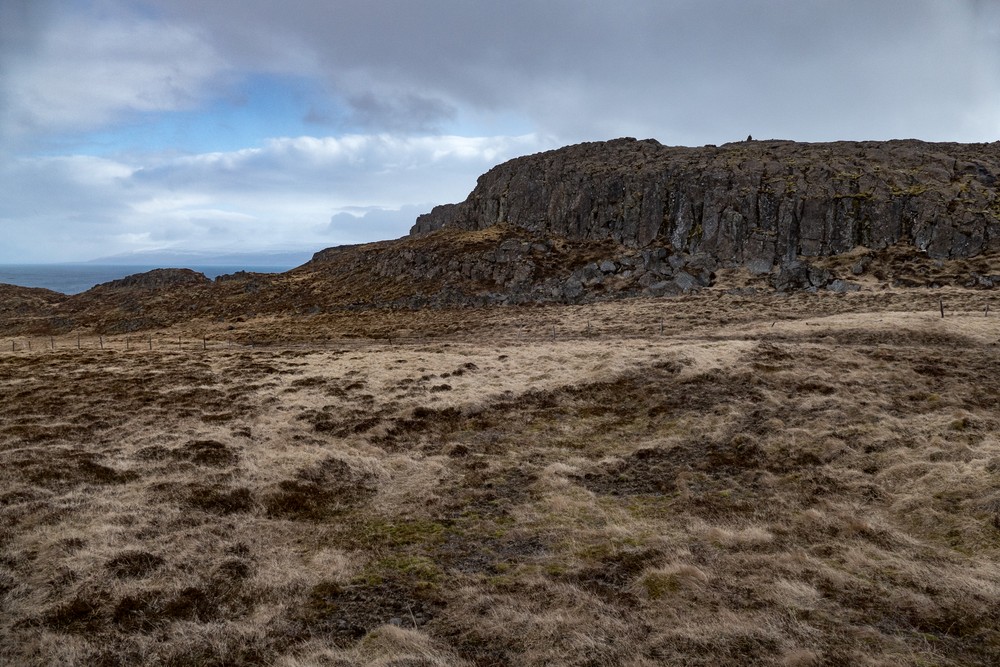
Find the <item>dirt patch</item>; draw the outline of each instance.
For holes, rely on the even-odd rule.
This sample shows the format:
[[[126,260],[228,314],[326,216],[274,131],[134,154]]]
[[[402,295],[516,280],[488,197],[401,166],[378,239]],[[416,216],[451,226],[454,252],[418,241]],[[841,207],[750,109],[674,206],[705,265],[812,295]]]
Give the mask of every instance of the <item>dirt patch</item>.
[[[225,467],[235,465],[239,460],[239,455],[235,448],[214,440],[196,440],[188,443],[175,453],[175,457],[193,462],[200,465],[216,467]]]
[[[305,602],[289,620],[298,632],[312,636],[328,636],[336,643],[343,646],[350,645],[374,628],[388,624],[400,627],[419,628],[433,619],[441,604],[428,594],[420,594],[394,583],[358,583],[343,585],[332,582],[321,582],[312,588]]]
[[[677,478],[682,473],[697,471],[714,478],[733,477],[749,472],[766,470],[769,465],[764,450],[750,438],[736,437],[728,441],[695,440],[685,444],[669,448],[642,448],[619,461],[598,466],[593,470],[576,477],[582,485],[594,492],[611,495],[670,494],[678,490]]]
[[[344,509],[363,502],[375,493],[374,481],[370,475],[352,468],[347,462],[338,458],[328,458],[314,465],[300,470],[295,478],[279,481],[277,488],[264,496],[263,503],[269,516],[302,520],[320,520],[327,519]]]
[[[134,578],[147,576],[164,565],[166,561],[161,556],[144,551],[132,550],[123,552],[108,561],[105,566],[113,575],[119,578]]]
[[[84,485],[114,485],[123,484],[140,478],[136,472],[119,470],[104,464],[100,456],[88,451],[77,449],[52,448],[43,450],[36,449],[10,462],[30,482],[47,488],[63,488]]]
[[[250,512],[256,508],[256,503],[253,492],[249,488],[243,487],[219,487],[196,483],[184,486],[182,502],[189,507],[213,514],[222,515]]]

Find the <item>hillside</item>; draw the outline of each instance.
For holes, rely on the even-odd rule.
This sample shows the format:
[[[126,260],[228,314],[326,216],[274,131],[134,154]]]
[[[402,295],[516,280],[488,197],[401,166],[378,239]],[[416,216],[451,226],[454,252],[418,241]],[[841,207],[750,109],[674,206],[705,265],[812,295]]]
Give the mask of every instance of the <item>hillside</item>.
[[[805,667],[1000,665],[1000,335],[997,328],[1000,263],[992,212],[992,146],[757,143],[672,150],[651,142],[614,141],[514,159],[485,175],[466,202],[436,209],[402,239],[321,250],[308,263],[282,274],[235,273],[212,280],[189,269],[160,269],[99,285],[78,296],[0,285],[0,665],[128,665],[444,667],[730,665]],[[781,193],[756,176],[793,165]],[[857,197],[843,194],[841,173],[856,173]]]
[[[1000,250],[1000,201],[995,190],[1000,172],[1000,143],[971,145],[909,141],[810,143],[782,141],[751,141],[698,148],[667,147],[654,140],[621,139],[607,142],[587,143],[511,160],[485,173],[468,199],[457,205],[440,207],[418,219],[412,233],[424,233],[441,228],[478,229],[504,223],[538,233],[576,239],[610,239],[632,248],[667,244],[673,253],[707,253],[723,266],[742,265],[761,273],[799,258],[842,254],[858,246],[879,250],[903,241],[935,259],[966,257]]]
[[[71,298],[5,286],[0,313],[0,331],[9,334],[56,334],[80,329],[101,334],[148,330],[194,319],[221,321],[262,316],[297,316],[377,308],[454,307],[510,304],[573,303],[636,296],[674,296],[703,289],[808,290],[823,289],[839,292],[906,286],[954,286],[987,289],[1000,282],[1000,201],[996,188],[1000,151],[997,145],[929,144],[915,141],[815,144],[755,141],[701,148],[670,148],[653,141],[622,140],[573,146],[509,161],[487,172],[464,203],[442,206],[418,218],[410,235],[397,240],[326,249],[302,266],[283,274],[235,274],[212,281],[179,270],[156,272],[99,286]]]
[[[1000,522],[998,418],[1000,350],[990,291],[899,288],[882,292],[731,295],[711,290],[681,297],[524,308],[402,309],[240,323],[279,342],[276,346],[168,345],[154,333],[153,350],[113,340],[0,353],[0,663],[23,665],[439,666],[658,665],[985,665],[1000,662]],[[403,340],[317,342],[321,336],[340,336],[359,324],[412,330]],[[940,293],[950,305],[945,319],[936,310]]]

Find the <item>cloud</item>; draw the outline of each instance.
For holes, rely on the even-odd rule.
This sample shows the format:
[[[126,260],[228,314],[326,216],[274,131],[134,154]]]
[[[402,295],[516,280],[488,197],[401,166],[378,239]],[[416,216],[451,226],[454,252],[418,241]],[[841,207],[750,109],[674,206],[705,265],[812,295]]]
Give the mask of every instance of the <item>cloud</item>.
[[[351,244],[368,242],[374,239],[387,239],[396,238],[406,235],[414,223],[418,215],[429,212],[433,204],[403,206],[397,209],[390,209],[378,207],[352,207],[331,217],[329,223],[321,228],[321,233],[335,239],[338,244]]]
[[[791,0],[673,0],[629,0],[613,4],[574,0],[513,0],[503,3],[480,3],[342,0],[333,11],[325,0],[299,0],[291,11],[268,0],[244,0],[238,22],[225,10],[192,0],[160,0],[166,15],[210,26],[220,49],[251,66],[266,59],[270,68],[307,68],[327,81],[332,94],[348,100],[374,100],[373,108],[390,110],[367,117],[369,131],[400,129],[397,101],[412,95],[442,102],[460,111],[515,113],[527,118],[533,129],[569,141],[622,135],[655,136],[671,143],[714,143],[753,134],[807,140],[909,136],[931,139],[980,139],[998,130],[995,110],[1000,88],[995,25],[982,17],[991,11],[989,2],[826,0],[804,3]],[[275,39],[289,48],[281,54],[274,51]],[[281,36],[295,35],[294,45]]]
[[[202,154],[170,159],[160,164],[143,168],[134,175],[137,182],[191,192],[236,195],[245,199],[272,197],[277,190],[287,196],[321,194],[338,206],[368,206],[374,201],[390,206],[465,195],[474,186],[476,177],[498,161],[544,147],[551,147],[552,142],[533,135],[513,137],[403,136],[380,134],[336,137],[303,137],[270,139],[260,147],[228,152]]]
[[[99,129],[128,118],[130,114],[195,109],[227,68],[201,30],[180,24],[166,24],[125,14],[110,19],[71,11],[55,14],[40,32],[36,26],[30,46],[6,57],[0,112],[0,137],[13,141],[42,137],[55,133]]]
[[[347,101],[353,113],[348,122],[360,127],[411,133],[439,132],[446,121],[454,120],[457,114],[455,107],[442,100],[413,93],[403,93],[380,96],[370,91],[350,96]]]
[[[419,202],[442,203],[463,200],[480,173],[504,159],[577,141],[633,136],[687,146],[753,137],[816,140],[914,137],[927,140],[988,141],[1000,136],[1000,5],[990,0],[737,0],[546,0],[509,0],[505,3],[393,0],[243,0],[233,3],[193,0],[0,0],[0,221],[7,235],[0,245],[0,260],[78,258],[167,245],[251,250],[292,243],[301,247],[398,235],[412,222],[403,220]]]
[[[405,235],[418,214],[428,211],[432,205],[465,199],[477,176],[499,161],[552,146],[540,137],[396,137],[389,135],[354,135],[343,137],[303,137],[271,139],[259,147],[234,151],[187,155],[149,155],[115,159],[86,156],[22,158],[0,166],[0,227],[31,231],[8,236],[0,248],[0,261],[68,261],[132,251],[170,248],[194,250],[254,251],[296,248],[315,251],[332,243],[353,243]]]
[[[484,136],[509,133],[509,129],[487,123],[514,120],[523,128],[568,142],[624,135],[654,136],[668,143],[716,143],[753,134],[807,140],[915,137],[929,139],[983,140],[1000,130],[994,110],[1000,98],[1000,44],[995,3],[977,0],[943,3],[933,0],[818,0],[806,3],[789,0],[627,0],[613,5],[586,0],[513,0],[503,3],[461,3],[450,0],[351,0],[241,1],[236,12],[231,4],[186,0],[144,0],[140,15],[135,0],[102,0],[99,11],[86,2],[60,12],[14,11],[30,38],[18,38],[20,57],[5,63],[6,134],[28,135],[114,123],[134,112],[192,109],[247,77],[264,74],[292,75],[320,82],[328,98],[300,111],[299,119],[352,133],[455,134],[463,122],[474,118],[479,126],[460,133]],[[25,0],[11,0],[16,7],[29,7]]]
[[[509,129],[487,123],[514,120],[523,128],[568,142],[624,135],[654,136],[668,143],[717,143],[748,134],[808,140],[913,136],[928,139],[983,140],[1000,131],[995,109],[1000,99],[1000,55],[994,2],[972,0],[944,3],[933,0],[818,0],[806,3],[789,0],[626,0],[612,5],[591,0],[510,0],[504,3],[464,3],[451,0],[349,0],[241,1],[238,6],[194,0],[109,0],[71,5],[59,12],[36,10],[25,0],[12,0],[4,6],[26,29],[5,65],[3,124],[7,135],[30,136],[115,123],[135,112],[191,109],[249,75],[290,74],[322,82],[328,100],[301,110],[300,120],[356,133],[453,134],[470,117],[480,125],[462,133],[483,136],[509,133]]]

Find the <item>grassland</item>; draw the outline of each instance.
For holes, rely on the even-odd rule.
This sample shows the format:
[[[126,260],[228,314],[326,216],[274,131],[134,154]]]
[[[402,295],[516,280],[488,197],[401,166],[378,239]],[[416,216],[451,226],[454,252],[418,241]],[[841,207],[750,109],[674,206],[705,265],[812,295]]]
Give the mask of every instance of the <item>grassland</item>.
[[[1000,665],[1000,308],[990,291],[903,289],[842,295],[736,296],[712,290],[690,297],[558,307],[370,312],[186,324],[153,333],[143,344],[68,338],[0,349],[0,664],[25,665],[731,665]]]

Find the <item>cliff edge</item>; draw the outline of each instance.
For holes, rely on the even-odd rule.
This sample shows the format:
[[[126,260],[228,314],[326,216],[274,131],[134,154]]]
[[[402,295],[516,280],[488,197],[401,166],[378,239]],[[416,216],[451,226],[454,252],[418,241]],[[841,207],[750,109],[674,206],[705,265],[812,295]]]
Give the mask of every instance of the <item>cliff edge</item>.
[[[723,267],[745,267],[759,275],[806,258],[845,254],[859,245],[877,251],[902,242],[934,259],[965,258],[1000,250],[1000,198],[997,187],[1000,170],[1000,144],[929,143],[913,140],[871,142],[800,143],[788,141],[750,141],[698,148],[666,147],[655,140],[624,139],[587,143],[513,159],[488,171],[463,203],[438,207],[417,219],[410,235],[420,235],[441,229],[479,230],[496,225],[511,225],[542,236],[582,240],[609,239],[631,248],[663,247],[669,255],[708,255]]]

